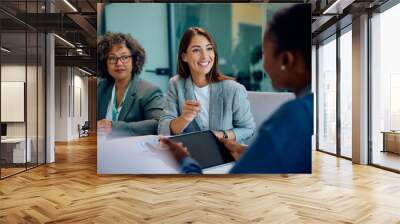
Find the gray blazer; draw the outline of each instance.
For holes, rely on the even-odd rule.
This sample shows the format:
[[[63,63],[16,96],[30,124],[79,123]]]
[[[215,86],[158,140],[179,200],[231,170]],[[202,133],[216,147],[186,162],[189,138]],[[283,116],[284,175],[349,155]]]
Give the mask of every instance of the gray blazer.
[[[242,85],[232,80],[227,80],[210,84],[209,126],[210,130],[231,130],[235,133],[237,141],[244,142],[254,135],[255,129],[255,123],[251,112],[246,90]],[[164,109],[164,113],[160,118],[158,129],[158,133],[164,135],[171,135],[170,128],[170,122],[174,119],[181,115],[184,103],[187,100],[195,100],[192,79],[190,78],[184,79],[177,75],[170,79],[169,84],[169,90],[165,100]],[[182,131],[185,133],[196,131],[200,131],[203,126],[198,118],[196,118]]]
[[[163,94],[159,88],[143,80],[136,76],[131,81],[129,90],[123,103],[121,111],[118,117],[118,121],[112,123],[112,128],[113,132],[116,131],[126,132],[132,135],[140,135],[157,134],[157,127],[159,118],[162,114]],[[108,105],[111,99],[114,82],[104,79],[97,83],[97,121],[105,118],[107,113]]]

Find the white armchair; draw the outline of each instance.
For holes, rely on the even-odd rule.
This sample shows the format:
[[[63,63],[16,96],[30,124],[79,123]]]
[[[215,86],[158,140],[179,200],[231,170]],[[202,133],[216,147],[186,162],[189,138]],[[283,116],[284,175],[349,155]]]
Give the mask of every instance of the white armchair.
[[[295,96],[293,93],[283,92],[258,92],[248,91],[248,97],[250,104],[251,110],[255,121],[256,127],[256,132],[257,132],[262,123],[267,119],[284,103],[295,98]]]

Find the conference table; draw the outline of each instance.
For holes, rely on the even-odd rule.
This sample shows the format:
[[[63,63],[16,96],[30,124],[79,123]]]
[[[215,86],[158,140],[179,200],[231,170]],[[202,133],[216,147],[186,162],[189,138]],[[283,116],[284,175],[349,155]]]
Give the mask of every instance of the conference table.
[[[97,173],[100,174],[180,174],[180,168],[171,155],[168,150],[164,149],[159,146],[158,136],[154,135],[127,137],[114,137],[98,134],[97,139]],[[227,174],[234,163],[229,163],[202,170],[204,174]]]
[[[383,134],[383,148],[382,152],[390,152],[398,154],[400,154],[400,131],[384,131],[380,132]]]

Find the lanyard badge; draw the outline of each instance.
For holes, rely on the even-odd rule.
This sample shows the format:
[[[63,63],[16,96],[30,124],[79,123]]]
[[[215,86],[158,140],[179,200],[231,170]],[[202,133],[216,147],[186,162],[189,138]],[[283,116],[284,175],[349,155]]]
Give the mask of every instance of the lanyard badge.
[[[116,96],[114,93],[114,99],[112,111],[112,120],[114,123],[117,119],[118,112],[117,111],[117,105]],[[122,103],[121,104],[122,106]]]
[[[121,103],[120,102],[121,107],[117,108],[117,103],[115,85],[114,86],[113,91],[114,101],[113,99],[112,116],[112,120],[113,122],[117,121],[117,120],[119,116],[120,111],[125,99],[127,93],[130,87],[130,83],[127,88],[125,90]]]

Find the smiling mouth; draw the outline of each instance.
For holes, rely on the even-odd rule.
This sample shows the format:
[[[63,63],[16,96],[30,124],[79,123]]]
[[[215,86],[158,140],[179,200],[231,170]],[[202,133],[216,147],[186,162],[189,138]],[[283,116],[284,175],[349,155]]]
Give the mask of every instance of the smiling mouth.
[[[202,67],[206,67],[212,62],[208,61],[206,62],[199,62],[198,65]]]

